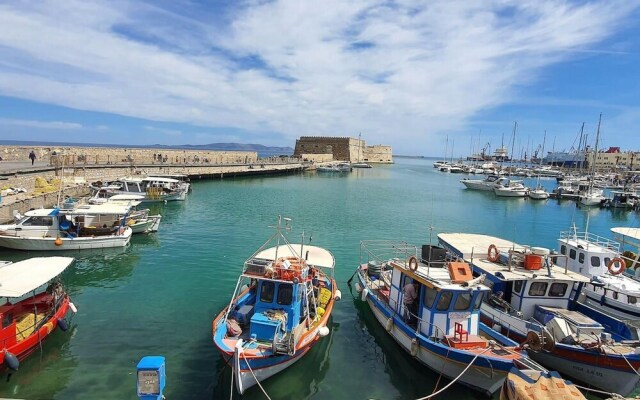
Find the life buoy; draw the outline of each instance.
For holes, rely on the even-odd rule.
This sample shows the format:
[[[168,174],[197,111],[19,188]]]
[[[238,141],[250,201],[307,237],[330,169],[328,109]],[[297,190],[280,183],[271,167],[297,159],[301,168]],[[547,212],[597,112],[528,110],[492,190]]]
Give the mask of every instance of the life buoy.
[[[611,275],[618,275],[624,272],[626,268],[626,262],[621,258],[617,257],[610,260],[607,266],[608,270]],[[617,268],[614,266],[618,266]]]
[[[488,249],[487,257],[489,261],[493,262],[497,262],[499,260],[500,254],[495,244],[491,244]]]
[[[418,267],[418,260],[415,256],[411,256],[408,260],[408,266],[411,271],[416,271]]]

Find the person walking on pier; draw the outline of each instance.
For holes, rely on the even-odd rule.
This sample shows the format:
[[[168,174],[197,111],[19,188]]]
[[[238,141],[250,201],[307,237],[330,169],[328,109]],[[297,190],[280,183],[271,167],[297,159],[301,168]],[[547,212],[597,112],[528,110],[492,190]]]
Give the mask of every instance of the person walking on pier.
[[[34,162],[36,158],[36,155],[34,151],[32,150],[29,154],[29,156],[28,156],[32,163],[32,167],[34,164]]]

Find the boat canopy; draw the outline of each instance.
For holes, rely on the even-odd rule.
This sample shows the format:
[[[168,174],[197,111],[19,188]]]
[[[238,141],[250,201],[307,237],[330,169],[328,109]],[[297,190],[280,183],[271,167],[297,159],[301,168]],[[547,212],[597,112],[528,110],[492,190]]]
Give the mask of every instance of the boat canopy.
[[[127,194],[119,194],[111,196],[108,200],[111,202],[114,201],[140,201],[145,199],[145,195]]]
[[[42,208],[38,209],[30,210],[24,213],[24,216],[33,217],[54,216],[55,216],[59,213],[59,209],[55,208],[51,209],[52,208],[44,209],[46,208]]]
[[[62,273],[75,259],[71,257],[35,257],[26,260],[13,263],[0,267],[0,297],[8,297],[15,298],[20,297],[36,289]]]
[[[149,182],[154,182],[173,183],[180,183],[180,181],[175,179],[165,177],[161,177],[151,176],[149,177],[143,178],[142,181]]]
[[[640,228],[622,227],[613,227],[615,228],[611,228],[611,230],[614,234],[618,234],[624,237],[637,240],[640,240]]]
[[[128,213],[132,205],[127,204],[109,203],[103,203],[105,204],[87,205],[83,205],[79,206],[72,210],[66,211],[65,210],[65,214],[72,215],[86,215],[90,214],[113,215],[122,215]]]
[[[304,245],[292,243],[288,245],[285,244],[269,248],[261,251],[253,256],[252,258],[256,258],[270,260],[275,260],[277,251],[277,257],[295,257],[304,258],[307,262],[310,265],[323,268],[334,268],[335,264],[335,259],[331,252],[323,248],[310,245]],[[298,253],[302,250],[301,254]]]

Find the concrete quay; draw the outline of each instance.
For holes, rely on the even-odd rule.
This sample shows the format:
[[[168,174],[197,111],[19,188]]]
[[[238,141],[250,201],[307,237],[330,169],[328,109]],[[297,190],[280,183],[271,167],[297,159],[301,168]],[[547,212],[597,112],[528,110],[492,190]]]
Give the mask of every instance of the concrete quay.
[[[0,222],[5,223],[13,220],[16,212],[23,213],[33,208],[50,207],[58,203],[59,190],[43,193],[36,192],[36,178],[42,178],[50,182],[61,181],[63,186],[62,194],[72,197],[82,197],[90,194],[89,184],[98,181],[108,181],[127,176],[150,176],[161,174],[180,174],[188,176],[192,180],[219,179],[248,176],[275,175],[298,173],[306,169],[306,165],[296,160],[274,158],[270,159],[258,160],[254,163],[213,165],[193,164],[165,164],[151,163],[137,164],[131,163],[109,164],[85,164],[65,166],[53,166],[43,162],[31,164],[23,162],[0,163],[0,186],[5,193],[8,188],[25,188],[26,192],[1,197],[0,206]]]

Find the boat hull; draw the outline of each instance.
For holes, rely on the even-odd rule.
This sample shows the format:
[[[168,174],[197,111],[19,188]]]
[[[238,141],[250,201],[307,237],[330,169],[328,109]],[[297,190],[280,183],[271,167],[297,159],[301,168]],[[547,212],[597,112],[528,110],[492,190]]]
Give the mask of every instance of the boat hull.
[[[499,197],[526,197],[527,195],[527,190],[525,189],[519,190],[507,189],[506,190],[499,188],[495,188],[494,191],[495,195]]]
[[[116,236],[64,238],[60,238],[62,245],[55,245],[58,238],[50,237],[28,237],[0,235],[0,247],[4,247],[17,250],[37,251],[70,250],[94,249],[123,247],[127,246],[131,238],[132,233],[131,229],[127,229],[124,234]]]
[[[471,354],[462,354],[458,351],[430,341],[420,341],[415,357],[420,363],[450,379],[457,377],[467,366],[475,356]],[[457,382],[465,385],[490,396],[497,392],[501,387],[510,369],[515,365],[511,362],[507,362],[491,359],[492,367],[472,366]],[[414,339],[416,338],[415,331],[393,316],[392,311],[387,309],[372,295],[367,295],[366,301],[373,314],[382,327],[386,329],[390,336],[406,351],[411,354]],[[390,329],[387,329],[389,318],[394,318]],[[358,275],[362,287],[367,287],[360,275]]]
[[[493,191],[493,186],[486,183],[482,180],[463,179],[463,180],[459,181],[468,189],[474,190],[489,191]]]

